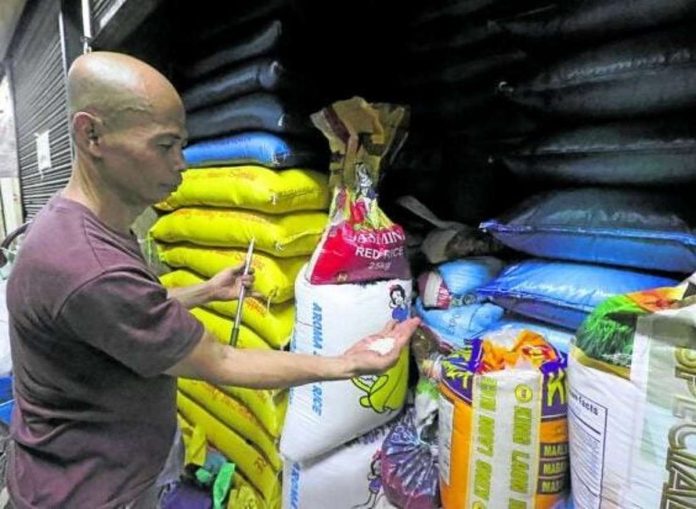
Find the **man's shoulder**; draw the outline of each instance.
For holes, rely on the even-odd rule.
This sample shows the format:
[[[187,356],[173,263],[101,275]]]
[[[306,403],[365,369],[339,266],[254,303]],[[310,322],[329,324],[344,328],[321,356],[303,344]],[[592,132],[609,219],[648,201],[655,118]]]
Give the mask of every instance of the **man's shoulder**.
[[[116,270],[146,271],[144,265],[133,252],[132,246],[128,247],[114,234],[103,228],[88,214],[80,210],[59,205],[43,209],[32,223],[22,244],[11,273],[8,288],[8,305],[17,291],[28,292],[32,295],[32,300],[46,300],[55,306],[84,284]]]

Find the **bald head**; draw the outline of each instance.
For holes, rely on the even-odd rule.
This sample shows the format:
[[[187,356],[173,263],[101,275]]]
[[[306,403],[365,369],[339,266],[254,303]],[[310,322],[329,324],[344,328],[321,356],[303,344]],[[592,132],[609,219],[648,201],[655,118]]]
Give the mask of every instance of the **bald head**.
[[[114,127],[142,114],[152,114],[163,108],[182,107],[180,98],[173,86],[164,76],[155,69],[142,61],[126,55],[108,52],[94,52],[78,57],[73,63],[68,74],[68,105],[71,118],[78,112],[86,112],[99,116],[105,124]]]

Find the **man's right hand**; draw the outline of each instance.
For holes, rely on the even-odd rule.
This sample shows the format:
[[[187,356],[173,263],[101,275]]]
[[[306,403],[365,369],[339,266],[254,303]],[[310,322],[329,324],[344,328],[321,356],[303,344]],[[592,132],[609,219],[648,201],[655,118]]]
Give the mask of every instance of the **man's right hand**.
[[[420,324],[420,319],[416,318],[411,319],[398,323],[392,320],[380,331],[357,342],[340,357],[346,361],[348,372],[351,377],[369,374],[380,374],[394,366],[397,362],[403,349],[409,344],[411,337]],[[369,345],[382,338],[394,338],[394,346],[390,351],[383,354],[371,349]]]

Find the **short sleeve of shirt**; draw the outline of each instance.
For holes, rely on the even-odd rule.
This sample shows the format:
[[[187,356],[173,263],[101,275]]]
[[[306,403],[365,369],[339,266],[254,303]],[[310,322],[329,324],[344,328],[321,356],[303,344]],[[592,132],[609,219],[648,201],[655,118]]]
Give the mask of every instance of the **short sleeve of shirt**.
[[[102,351],[142,376],[149,377],[161,374],[181,360],[190,352],[202,337],[204,327],[177,300],[168,299],[166,289],[143,273],[136,270],[125,269],[106,272],[88,281],[69,295],[58,313],[57,322],[69,335]]]

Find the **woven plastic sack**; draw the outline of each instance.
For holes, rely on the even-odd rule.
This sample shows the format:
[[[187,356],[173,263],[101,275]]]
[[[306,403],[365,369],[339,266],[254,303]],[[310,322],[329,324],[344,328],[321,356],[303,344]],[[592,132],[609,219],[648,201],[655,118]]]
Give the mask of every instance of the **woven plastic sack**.
[[[642,122],[634,120],[569,129],[538,137],[504,154],[501,159],[511,171],[523,178],[546,182],[550,181],[582,185],[648,186],[661,187],[693,183],[696,179],[696,132],[688,116],[666,116]]]
[[[425,308],[447,309],[453,307],[475,303],[477,298],[473,290],[493,280],[503,268],[503,262],[496,258],[490,257],[472,257],[442,264],[432,271],[422,274],[418,279],[419,295]]]
[[[284,258],[274,258],[259,252],[254,252],[251,266],[254,270],[255,280],[254,290],[260,293],[272,303],[279,303],[291,300],[294,295],[294,281],[297,275],[306,262],[306,258],[302,257]],[[237,266],[244,263],[246,252],[232,249],[212,249],[183,244],[179,245],[163,245],[158,246],[159,255],[162,262],[173,267],[190,269],[208,278],[212,277],[225,268]]]
[[[294,135],[307,135],[313,131],[305,113],[298,111],[296,102],[290,101],[285,101],[274,95],[266,93],[255,93],[230,100],[222,104],[211,106],[198,110],[187,116],[187,128],[190,139],[194,140],[224,136],[232,132],[247,131],[266,131]]]
[[[439,459],[441,496],[444,509],[467,507],[525,507],[537,509],[547,509],[564,503],[569,488],[568,477],[569,466],[567,422],[566,370],[567,360],[540,336],[527,330],[517,334],[502,334],[472,341],[469,345],[442,360],[439,412]]]
[[[575,334],[573,330],[557,327],[540,322],[528,319],[517,315],[507,314],[500,321],[496,323],[488,330],[481,334],[482,339],[490,335],[494,335],[501,331],[511,330],[516,331],[528,330],[543,336],[546,341],[557,350],[567,355],[570,350],[570,346]]]
[[[178,389],[184,394],[224,424],[260,449],[274,468],[281,469],[282,463],[274,439],[264,429],[251,411],[245,406],[214,386],[202,381],[179,378],[178,383]]]
[[[244,301],[242,313],[242,323],[246,325],[261,336],[268,344],[286,344],[291,336],[295,314],[293,301],[270,305],[248,296]],[[203,283],[204,279],[191,272],[184,270],[177,270],[160,276],[161,283],[167,288],[173,288],[184,287]],[[235,318],[239,300],[232,301],[215,301],[204,304],[205,308],[227,317]]]
[[[694,505],[696,490],[694,483],[696,384],[696,287],[693,280],[674,287],[660,288],[610,298],[599,305],[578,330],[576,342],[569,358],[569,422],[572,482],[575,506],[579,509],[590,507],[629,507],[638,509],[667,508],[687,508]]]
[[[327,452],[389,421],[401,410],[406,398],[409,371],[409,354],[406,348],[396,365],[383,374],[360,376],[350,380],[314,383],[292,388],[286,421],[281,441],[281,454],[292,461],[304,462]],[[292,352],[314,355],[333,356],[342,354],[357,341],[381,330],[390,319],[404,320],[408,318],[411,292],[411,280],[389,280],[365,284],[311,285],[301,272],[296,281],[297,317],[291,347]]]
[[[507,267],[496,280],[477,290],[478,294],[513,312],[568,329],[575,330],[598,304],[610,296],[662,286],[673,286],[677,281],[668,277],[610,267],[539,260],[528,260]]]
[[[585,262],[618,265],[634,268],[687,273],[696,270],[696,216],[691,197],[672,193],[591,188],[544,193],[530,198],[511,211],[494,220],[484,222],[481,227],[503,243],[514,249],[537,256]]]
[[[256,238],[256,249],[275,256],[284,258],[311,254],[318,243],[327,221],[327,213],[317,212],[301,212],[279,216],[235,210],[199,208],[182,208],[161,217],[154,225],[151,230],[152,237],[161,242],[190,242],[198,245],[227,248],[247,248],[252,238]]]
[[[234,320],[200,308],[195,308],[189,311],[204,325],[204,327],[215,336],[218,341],[224,344],[229,344]],[[248,349],[272,349],[271,345],[265,341],[258,335],[246,326],[240,324],[240,331],[237,343],[237,348]]]
[[[190,423],[200,426],[204,431],[207,439],[212,446],[234,463],[240,472],[261,495],[264,501],[271,507],[278,507],[282,491],[279,473],[257,449],[251,445],[242,437],[209,413],[203,408],[180,391],[177,394],[177,405],[179,413]]]
[[[400,226],[391,222],[378,206],[375,189],[380,171],[389,154],[398,151],[406,136],[405,128],[408,121],[408,110],[404,107],[381,104],[370,105],[359,97],[335,103],[330,107],[312,115],[312,121],[328,139],[332,154],[330,185],[335,191],[330,211],[330,223],[324,233],[319,246],[313,254],[307,275],[313,284],[351,283],[396,278],[411,278],[405,252],[405,232]]]
[[[454,348],[461,347],[469,340],[479,336],[483,332],[487,330],[501,319],[504,313],[504,308],[490,303],[478,303],[454,307],[446,310],[434,309],[424,309],[420,296],[415,303],[415,315],[421,318],[422,326],[430,330],[435,336],[439,342]]]
[[[208,450],[205,432],[200,425],[196,425],[186,420],[181,413],[177,413],[177,420],[184,444],[185,452],[185,465],[204,466],[208,454]],[[268,509],[267,505],[262,498],[260,493],[254,489],[247,479],[237,469],[232,481],[233,489],[230,495],[230,502],[227,507],[230,509],[238,509],[242,507],[245,509]],[[241,502],[237,505],[229,505],[233,502]],[[243,497],[239,496],[239,491],[243,491]]]
[[[288,403],[288,390],[263,390],[242,388],[233,386],[218,386],[218,389],[244,404],[254,415],[263,426],[268,433],[275,438],[279,438],[282,430]]]
[[[189,170],[183,173],[183,183],[165,200],[154,206],[160,210],[169,211],[183,207],[196,206],[226,207],[253,210],[270,214],[283,214],[291,212],[328,209],[329,203],[328,176],[314,171],[299,169],[289,169],[279,172],[259,166],[240,166]]]
[[[187,164],[191,167],[203,167],[256,164],[271,168],[310,167],[323,168],[328,162],[328,155],[323,150],[293,139],[282,138],[272,133],[252,131],[196,143],[190,145],[184,149],[184,156]]]
[[[287,461],[284,466],[283,483],[283,509],[312,509],[336,507],[356,509],[375,509],[384,498],[380,476],[380,447],[390,428],[391,422],[368,433],[313,460],[302,463]]]
[[[682,110],[696,105],[696,65],[692,56],[696,48],[696,35],[688,25],[680,29],[671,28],[613,42],[600,47],[593,47],[575,55],[564,58],[532,79],[515,87],[500,86],[501,90],[515,102],[544,112],[580,118],[629,118],[636,115],[650,115]]]

